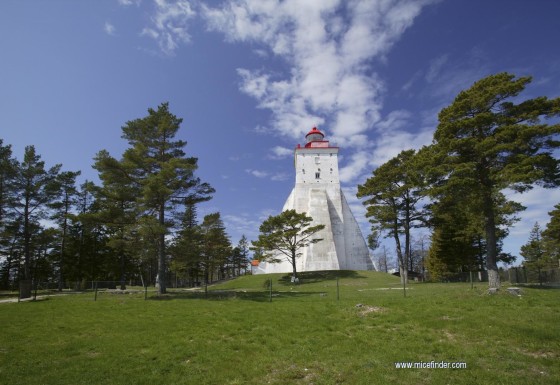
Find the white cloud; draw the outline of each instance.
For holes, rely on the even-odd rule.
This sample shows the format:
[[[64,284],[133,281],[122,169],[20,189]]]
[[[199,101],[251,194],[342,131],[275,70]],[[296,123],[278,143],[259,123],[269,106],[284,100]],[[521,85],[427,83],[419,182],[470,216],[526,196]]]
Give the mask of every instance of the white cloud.
[[[265,171],[261,170],[249,169],[245,169],[245,172],[255,177],[263,179],[264,178],[268,178],[272,181],[284,181],[288,179],[289,179],[290,175],[284,172],[272,173]]]
[[[110,23],[109,22],[105,22],[104,26],[104,30],[106,34],[110,35],[114,35],[116,30],[114,26]]]
[[[447,62],[449,57],[446,53],[434,59],[430,62],[430,66],[425,76],[425,80],[429,83],[433,82],[440,74],[441,73],[444,66]]]
[[[264,178],[268,176],[269,174],[268,172],[259,170],[247,169],[244,171],[258,178]]]
[[[423,146],[431,143],[433,135],[433,128],[429,127],[422,129],[416,133],[412,133],[398,130],[387,132],[376,141],[375,150],[374,148],[371,162],[372,167],[378,167],[392,158],[398,155],[401,151],[411,149],[419,149]]]
[[[156,30],[149,28],[144,28],[141,33],[142,36],[147,36],[151,38],[156,40],[158,39],[160,35]]]
[[[416,71],[412,77],[401,87],[401,90],[406,93],[410,93],[409,92],[412,87],[417,81],[418,79],[422,77],[422,71],[418,70],[420,71]]]
[[[401,87],[401,91],[408,96],[412,96],[413,87],[417,89],[421,98],[428,98],[442,105],[437,112],[442,108],[448,105],[455,97],[459,92],[470,87],[476,81],[490,74],[490,66],[485,54],[478,49],[475,48],[465,55],[461,56],[461,61],[453,60],[458,58],[446,53],[434,57],[426,68],[420,68]],[[423,80],[424,84],[418,84]]]
[[[419,14],[424,6],[438,0],[387,0],[383,1],[331,0],[302,2],[297,0],[227,0],[215,8],[194,0],[154,0],[155,11],[151,18],[151,24],[143,29],[141,35],[155,40],[164,54],[172,55],[180,45],[189,42],[188,23],[199,13],[206,21],[208,29],[223,33],[226,41],[250,43],[257,57],[273,55],[282,59],[289,67],[283,72],[271,72],[261,69],[238,68],[240,91],[255,99],[258,107],[271,111],[270,127],[281,135],[299,141],[312,126],[327,126],[333,144],[347,147],[349,154],[341,171],[341,181],[350,183],[404,149],[428,143],[425,130],[416,135],[403,130],[411,118],[409,112],[402,110],[394,111],[383,117],[381,113],[385,86],[374,71],[373,61],[384,60],[384,56]],[[267,171],[248,169],[248,173],[258,178],[285,180],[288,176]],[[445,55],[435,59],[426,78],[435,77],[448,59]],[[282,147],[274,147],[269,158],[278,159],[291,156],[292,151]],[[140,4],[135,0],[119,0],[120,5]],[[373,129],[377,137],[374,143],[367,135]]]
[[[376,124],[376,129],[382,132],[385,132],[390,130],[393,131],[401,128],[406,125],[409,121],[412,115],[408,111],[404,110],[396,110],[391,112],[381,121]]]
[[[276,146],[271,149],[271,155],[270,153],[268,158],[277,160],[278,159],[283,159],[291,157],[294,155],[294,149],[282,147],[280,146]]]
[[[278,215],[279,213],[277,209],[263,209],[256,213],[242,213],[237,215],[231,214],[227,214],[223,215],[224,223],[229,234],[231,235],[232,239],[240,239],[242,235],[245,235],[249,241],[258,239],[259,229],[262,222],[272,215]]]
[[[293,139],[299,139],[311,126],[328,123],[334,135],[347,140],[368,130],[380,119],[381,99],[384,85],[371,70],[371,59],[382,59],[384,55],[412,23],[427,1],[352,1],[328,0],[315,2],[260,0],[229,0],[222,8],[211,8],[202,4],[201,9],[210,29],[224,33],[226,41],[256,43],[285,60],[291,68],[282,76],[274,76],[261,70],[237,69],[241,79],[240,90],[258,101],[258,108],[269,109],[272,113],[271,125],[281,134]]]
[[[354,146],[354,152],[344,157],[339,157],[342,166],[339,171],[340,181],[347,184],[363,183],[370,175],[373,170],[397,155],[403,150],[414,149],[418,150],[423,146],[431,143],[434,130],[430,127],[425,128],[416,133],[412,133],[398,129],[403,125],[402,120],[408,118],[408,113],[400,111],[391,114],[384,120],[382,125],[384,130],[380,132],[375,141],[369,141],[365,138],[361,139],[365,142]],[[352,144],[349,140],[345,146],[352,149]]]
[[[243,92],[255,98],[260,99],[264,97],[266,92],[266,89],[269,77],[268,75],[261,75],[257,73],[252,73],[245,69],[237,69],[238,74],[241,76],[242,80],[240,87]]]
[[[173,55],[176,49],[182,44],[190,42],[191,37],[188,31],[188,22],[195,17],[196,13],[188,0],[177,0],[169,2],[168,0],[154,0],[155,6],[155,12],[151,18],[152,25],[143,29],[140,36],[146,36],[155,40],[163,53],[167,55]]]
[[[243,152],[244,153],[232,155],[227,158],[231,161],[238,161],[252,158],[253,155],[251,153]]]
[[[118,4],[122,6],[127,6],[134,5],[139,6],[142,0],[117,0]]]
[[[348,183],[354,181],[358,177],[364,173],[368,166],[371,162],[371,156],[368,152],[360,151],[362,152],[357,152],[351,155],[349,161],[344,167],[340,168],[339,173],[339,178],[342,183]]]
[[[521,194],[508,190],[504,192],[507,198],[520,203],[527,209],[518,214],[521,220],[512,226],[509,236],[505,239],[504,244],[506,251],[519,256],[520,247],[527,242],[529,234],[535,222],[538,222],[543,230],[551,217],[547,214],[554,209],[554,206],[560,202],[560,189],[545,189],[540,187],[536,187],[525,193]],[[521,263],[521,260],[516,261]]]
[[[340,179],[342,183],[359,183],[375,168],[405,149],[420,147],[431,142],[432,128],[423,129],[418,133],[410,133],[404,130],[412,119],[409,112],[404,110],[393,111],[384,117],[381,113],[385,85],[376,74],[372,65],[372,60],[384,60],[384,56],[419,14],[422,7],[434,1],[350,1],[332,0],[316,2],[261,0],[229,0],[220,9],[201,5],[201,13],[206,20],[209,29],[223,33],[226,41],[252,43],[260,51],[259,56],[263,56],[263,49],[283,59],[289,68],[283,73],[271,72],[261,69],[237,68],[240,79],[239,90],[257,100],[258,108],[269,110],[271,114],[270,127],[291,140],[300,140],[311,127],[325,125],[329,131],[331,143],[343,147],[347,153],[343,162],[341,157]],[[282,147],[274,149],[270,157],[276,159],[289,155]],[[256,174],[251,170],[256,177],[271,177],[270,173],[260,172]],[[374,142],[367,134],[373,130],[376,137]],[[440,58],[440,68],[446,62]],[[438,69],[434,63],[433,72]]]
[[[254,220],[254,217],[247,214],[235,215],[229,214],[223,215],[223,219],[226,229],[230,232],[235,233],[230,235],[235,238],[240,238],[243,233],[250,240],[255,240],[258,236],[258,231],[260,224],[258,221]]]
[[[290,174],[286,173],[277,173],[273,175],[272,175],[270,179],[273,181],[285,181],[289,179],[290,178]]]

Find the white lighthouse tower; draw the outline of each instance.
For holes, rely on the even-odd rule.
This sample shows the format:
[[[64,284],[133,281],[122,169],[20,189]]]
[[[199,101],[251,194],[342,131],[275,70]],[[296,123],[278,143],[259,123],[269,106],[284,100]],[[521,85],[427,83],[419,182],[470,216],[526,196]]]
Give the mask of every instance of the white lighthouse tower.
[[[326,227],[316,235],[323,241],[311,245],[301,250],[302,256],[297,259],[297,271],[338,270],[374,270],[367,246],[356,221],[341,190],[340,185],[338,167],[338,147],[331,147],[328,141],[324,140],[324,134],[315,127],[306,136],[307,143],[303,146],[298,145],[295,151],[295,163],[296,175],[295,186],[283,207],[283,211],[293,209],[299,212],[304,212],[313,218],[313,225],[322,223]],[[292,272],[292,266],[287,260],[280,263],[260,263],[259,269],[261,273]]]

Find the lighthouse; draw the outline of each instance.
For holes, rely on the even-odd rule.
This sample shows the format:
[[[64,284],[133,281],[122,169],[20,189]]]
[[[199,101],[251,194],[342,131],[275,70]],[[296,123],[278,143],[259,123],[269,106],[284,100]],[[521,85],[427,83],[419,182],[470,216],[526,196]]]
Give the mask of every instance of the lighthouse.
[[[339,147],[331,146],[322,132],[315,127],[306,134],[306,142],[303,146],[298,145],[294,153],[295,175],[295,185],[284,205],[283,211],[293,209],[301,213],[305,213],[314,219],[312,225],[322,224],[326,227],[315,235],[324,240],[300,250],[302,254],[296,261],[297,271],[340,270],[374,270],[367,246],[357,222],[349,207],[340,186],[338,163],[338,157]],[[280,263],[260,263],[258,272],[265,273],[292,272],[292,266],[287,260]]]

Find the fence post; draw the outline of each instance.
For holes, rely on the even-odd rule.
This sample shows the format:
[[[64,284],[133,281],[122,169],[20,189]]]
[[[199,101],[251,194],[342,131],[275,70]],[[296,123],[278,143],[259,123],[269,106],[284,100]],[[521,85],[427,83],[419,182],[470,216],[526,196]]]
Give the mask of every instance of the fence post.
[[[144,286],[145,296],[145,298],[143,299],[147,300],[147,286]]]
[[[98,287],[98,283],[99,282],[95,281],[95,292],[94,301],[98,300],[97,299]]]
[[[272,280],[270,277],[269,293],[269,302],[272,302]]]
[[[338,276],[336,281],[337,297],[337,301],[339,301],[339,278]]]

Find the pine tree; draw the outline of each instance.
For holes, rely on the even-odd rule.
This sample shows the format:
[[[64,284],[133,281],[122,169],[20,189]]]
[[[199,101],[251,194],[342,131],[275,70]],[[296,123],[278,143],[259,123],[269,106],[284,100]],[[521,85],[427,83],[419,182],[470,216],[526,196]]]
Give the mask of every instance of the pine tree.
[[[448,186],[444,194],[437,197],[435,202],[430,205],[431,216],[430,224],[433,229],[432,238],[428,260],[429,269],[432,279],[439,280],[445,279],[459,272],[476,271],[484,266],[487,251],[484,233],[484,217],[480,211],[481,203],[480,198],[475,192],[464,189],[460,185],[454,187]],[[508,201],[502,193],[496,193],[496,215],[495,222],[497,226],[496,233],[497,239],[498,261],[509,262],[507,255],[501,252],[501,245],[503,240],[508,234],[508,228],[518,219],[515,214],[525,208],[516,202]]]
[[[178,275],[189,278],[191,284],[197,282],[201,268],[203,240],[202,228],[198,225],[196,208],[195,204],[191,202],[185,206],[180,227],[170,248],[170,252],[172,259],[170,268]]]
[[[92,240],[95,224],[91,221],[87,221],[86,217],[94,213],[96,209],[95,199],[93,193],[95,186],[92,182],[86,180],[84,183],[82,183],[76,193],[76,202],[77,215],[74,219],[74,225],[72,229],[75,235],[71,238],[74,242],[74,251],[77,258],[75,269],[75,277],[77,281],[81,281],[87,274],[89,261],[94,259],[93,256],[98,249],[94,242],[88,243]],[[94,280],[96,277],[90,275],[90,280]]]
[[[55,221],[59,227],[59,234],[60,242],[59,246],[58,270],[58,290],[62,291],[64,284],[64,272],[66,269],[66,244],[68,240],[69,220],[72,213],[72,209],[75,203],[75,198],[77,194],[77,190],[75,185],[76,177],[80,175],[80,172],[71,172],[67,171],[59,173],[55,181],[56,185],[57,199],[50,203],[49,206],[53,211],[51,219]]]
[[[554,136],[560,133],[560,124],[545,124],[542,119],[560,115],[560,98],[550,100],[545,97],[529,99],[516,104],[511,100],[519,95],[531,80],[529,77],[516,78],[512,74],[502,73],[482,79],[477,82],[469,89],[460,93],[451,105],[440,112],[438,126],[434,135],[433,151],[437,154],[440,175],[446,175],[446,181],[437,187],[440,194],[448,187],[458,183],[476,193],[480,200],[480,208],[484,221],[484,235],[486,246],[486,263],[490,288],[500,288],[500,282],[497,265],[498,255],[497,195],[506,188],[521,192],[529,190],[536,183],[546,187],[558,186],[560,177],[559,164],[551,152],[560,145]]]
[[[536,269],[538,273],[539,284],[542,285],[542,269],[549,265],[549,258],[547,258],[545,254],[541,228],[538,222],[536,222],[533,227],[529,236],[528,242],[524,245],[521,248],[520,254],[524,257],[526,266],[531,269]]]
[[[232,249],[231,261],[230,266],[231,264],[232,274],[238,276],[242,274],[241,272],[242,268],[245,272],[249,263],[249,246],[247,238],[243,234],[242,237],[238,243],[238,245]]]
[[[175,139],[181,124],[182,120],[169,112],[168,103],[162,103],[157,110],[149,109],[146,117],[127,122],[122,128],[124,137],[131,147],[125,151],[120,169],[126,176],[138,189],[139,194],[136,200],[140,214],[144,217],[155,237],[157,246],[158,260],[159,294],[166,293],[167,262],[166,237],[173,225],[170,214],[176,206],[193,200],[202,201],[210,199],[214,190],[207,184],[194,177],[194,173],[197,168],[197,158],[187,157],[183,149],[186,145],[185,141]]]
[[[550,220],[547,225],[545,230],[542,233],[543,240],[545,252],[550,259],[551,265],[557,267],[560,259],[560,204],[555,205],[553,210],[548,213],[550,216]]]
[[[214,278],[214,274],[218,274],[218,279],[224,278],[224,267],[227,260],[231,253],[231,244],[219,212],[205,215],[203,222],[200,226],[203,238],[201,267],[203,267],[205,283],[213,282]]]
[[[371,222],[381,230],[387,232],[387,237],[393,237],[395,242],[401,279],[403,283],[407,283],[411,243],[411,229],[425,221],[425,214],[418,205],[423,196],[426,184],[421,165],[423,160],[416,154],[415,150],[406,150],[401,153],[376,169],[373,174],[363,185],[358,185],[357,198],[367,198],[363,203],[367,208],[366,216],[370,218]],[[404,235],[404,248],[401,242],[400,235]]]
[[[294,210],[287,210],[276,216],[269,216],[260,226],[259,230],[260,232],[258,240],[252,242],[252,249],[258,252],[258,256],[259,260],[271,263],[277,263],[281,261],[282,255],[292,265],[293,277],[295,283],[297,280],[297,270],[296,261],[299,256],[301,256],[300,249],[319,242],[323,240],[322,238],[314,238],[315,234],[324,229],[326,225],[320,224],[311,226],[313,219],[304,213],[298,213]]]
[[[140,193],[138,185],[131,180],[129,176],[133,171],[122,162],[114,159],[107,151],[103,150],[96,154],[94,167],[99,173],[102,185],[93,189],[98,207],[97,213],[87,216],[91,222],[104,225],[108,233],[108,240],[107,244],[116,254],[118,270],[118,275],[112,267],[106,272],[113,277],[118,277],[122,289],[124,290],[127,276],[127,266],[136,245],[131,234],[137,231],[139,212],[138,214],[137,198]]]
[[[237,270],[237,275],[241,275],[241,270],[247,271],[246,270],[249,263],[249,243],[245,235],[243,234],[236,247],[238,251],[234,263],[234,265]]]
[[[14,192],[14,179],[16,175],[17,166],[17,161],[12,156],[12,151],[10,145],[3,146],[3,140],[0,138],[0,235],[5,227],[13,218]]]
[[[47,218],[47,204],[51,202],[56,191],[56,179],[62,165],[57,165],[47,170],[40,156],[36,154],[34,146],[27,146],[25,150],[23,162],[18,162],[15,176],[14,185],[15,196],[17,197],[15,204],[15,209],[21,220],[22,225],[23,245],[23,271],[22,278],[29,281],[32,277],[32,260],[34,247],[33,242],[40,229],[39,220]],[[25,293],[30,296],[31,293]]]
[[[16,214],[14,210],[15,198],[14,180],[16,175],[17,166],[17,162],[12,156],[12,150],[10,145],[3,146],[3,140],[0,138],[0,254],[2,262],[0,266],[0,286],[7,289],[10,285],[11,272],[16,266],[17,242],[19,239],[20,222],[16,219]]]

